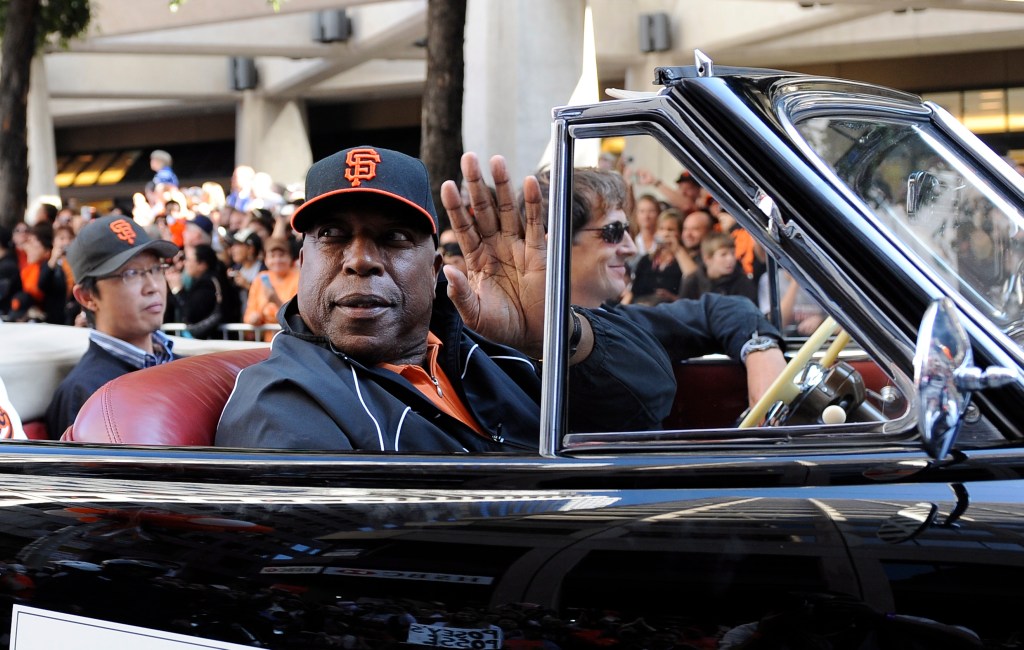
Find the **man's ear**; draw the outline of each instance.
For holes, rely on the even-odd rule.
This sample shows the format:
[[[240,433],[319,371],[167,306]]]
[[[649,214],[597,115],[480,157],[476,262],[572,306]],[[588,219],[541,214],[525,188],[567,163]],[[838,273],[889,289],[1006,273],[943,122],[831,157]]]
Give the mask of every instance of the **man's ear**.
[[[86,289],[81,284],[75,284],[72,289],[73,295],[77,302],[85,308],[91,311],[96,311],[96,302],[94,292]]]
[[[438,275],[443,267],[444,264],[442,254],[436,251],[433,263],[435,278],[435,284],[438,278]]]

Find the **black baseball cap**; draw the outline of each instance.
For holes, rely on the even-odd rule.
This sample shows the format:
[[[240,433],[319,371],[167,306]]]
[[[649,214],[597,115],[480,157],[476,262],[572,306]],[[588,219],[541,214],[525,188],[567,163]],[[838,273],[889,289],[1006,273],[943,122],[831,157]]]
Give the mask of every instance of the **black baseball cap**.
[[[329,208],[339,206],[356,197],[377,197],[410,208],[409,213],[427,218],[432,233],[436,238],[438,222],[426,168],[420,160],[392,150],[368,146],[361,146],[343,150],[317,162],[307,172],[305,187],[306,201],[294,211],[291,220],[292,229],[303,233]]]
[[[172,242],[161,239],[152,239],[131,217],[117,216],[107,216],[92,221],[82,229],[66,250],[66,256],[75,279],[79,282],[86,277],[102,277],[111,274],[141,252],[152,251],[160,258],[172,258],[179,252],[179,248]]]

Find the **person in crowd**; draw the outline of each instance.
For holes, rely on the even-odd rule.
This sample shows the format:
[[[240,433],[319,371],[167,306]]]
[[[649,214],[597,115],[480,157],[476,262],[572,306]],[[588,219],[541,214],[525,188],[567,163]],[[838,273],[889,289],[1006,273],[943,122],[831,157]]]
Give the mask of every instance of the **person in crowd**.
[[[676,180],[676,186],[678,191],[698,210],[707,210],[708,208],[710,197],[706,195],[703,188],[693,176],[685,170],[680,173]]]
[[[226,198],[226,205],[244,214],[248,212],[251,202],[255,197],[253,193],[252,187],[255,171],[252,167],[245,165],[240,165],[234,169],[231,180],[230,192]]]
[[[45,202],[41,202],[38,207],[35,214],[35,224],[46,222],[52,226],[56,226],[59,210],[55,205]]]
[[[12,227],[12,244],[18,264],[19,270],[27,264],[27,256],[24,249],[24,245],[30,230],[30,226],[23,221],[19,221]]]
[[[469,451],[538,451],[540,373],[529,355],[539,356],[543,346],[545,263],[540,192],[532,176],[526,182],[528,217],[525,235],[521,235],[504,159],[492,158],[491,171],[497,187],[498,203],[492,203],[475,154],[464,154],[461,169],[468,180],[475,215],[470,217],[453,181],[443,183],[441,197],[466,256],[470,277],[442,263],[437,241],[438,223],[425,167],[420,160],[383,148],[355,147],[314,163],[306,177],[306,202],[293,214],[292,227],[304,234],[298,295],[278,312],[283,331],[274,338],[269,359],[242,370],[220,420],[215,441],[218,446],[390,451],[464,452]],[[667,415],[674,395],[674,377],[665,355],[644,331],[604,312],[581,309],[574,312],[569,335],[571,374],[582,391],[569,415],[570,425],[592,430],[652,429]]]
[[[459,269],[464,274],[468,273],[465,259],[455,233],[451,228],[442,230],[439,237],[440,247],[440,251],[444,263],[452,265]]]
[[[705,237],[701,243],[703,266],[684,280],[682,294],[686,298],[696,299],[707,293],[727,295],[744,296],[756,305],[757,297],[757,289],[753,282],[747,275],[737,261],[733,239],[728,234],[712,232]]]
[[[299,278],[299,271],[295,264],[295,260],[290,242],[286,239],[271,237],[264,242],[266,271],[260,273],[250,289],[244,316],[244,322],[250,325],[259,326],[276,323],[278,311],[283,304],[295,296],[298,290]],[[268,332],[263,339],[268,341],[272,339],[273,334]]]
[[[274,235],[274,231],[276,223],[271,211],[265,208],[255,208],[250,211],[245,227],[255,232],[264,241]]]
[[[263,247],[261,239],[253,230],[244,229],[234,233],[229,240],[229,253],[231,263],[227,271],[228,276],[237,288],[241,304],[247,304],[251,284],[260,273],[267,270],[263,260]]]
[[[172,168],[173,158],[167,151],[158,149],[151,152],[150,157],[150,168],[155,174],[152,180],[154,185],[158,186],[162,184],[177,188],[179,185],[179,180]]]
[[[182,248],[186,249],[201,245],[213,245],[213,223],[209,218],[203,215],[197,215],[191,219],[184,221],[185,227],[183,234],[183,244]]]
[[[82,211],[73,211],[65,207],[58,213],[58,221],[62,222],[66,221],[71,227],[76,236],[81,230],[83,226],[90,222],[94,216],[91,212],[84,215]]]
[[[764,258],[764,252],[747,230],[742,227],[731,214],[723,210],[718,210],[716,217],[722,232],[728,234],[733,240],[736,258],[743,270],[756,286],[758,279],[765,269]]]
[[[0,225],[0,319],[7,319],[12,311],[12,301],[17,294],[21,292],[21,279],[17,256],[14,249],[11,230]]]
[[[70,225],[59,225],[54,228],[53,255],[57,256],[58,262],[62,268],[66,286],[65,301],[65,313],[64,324],[72,324],[81,309],[73,295],[73,287],[75,283],[74,275],[65,253],[68,247],[75,238],[75,234]]]
[[[643,194],[636,200],[634,210],[634,222],[637,229],[634,241],[638,251],[636,259],[632,267],[636,269],[636,263],[645,255],[652,253],[655,248],[655,242],[659,216],[663,211],[657,198],[650,194]]]
[[[227,202],[226,196],[223,187],[218,183],[211,181],[202,183],[199,207],[201,212],[209,216],[212,211],[222,211]],[[206,210],[202,210],[205,206]]]
[[[600,309],[624,317],[654,336],[673,363],[711,353],[725,353],[744,364],[747,372],[748,399],[752,405],[764,394],[785,367],[785,360],[780,349],[781,336],[753,303],[742,297],[707,294],[696,300],[682,299],[653,306],[610,304],[625,288],[626,279],[620,268],[636,252],[622,208],[627,202],[627,186],[619,174],[584,168],[574,170],[570,228],[573,234],[571,273],[571,300],[573,304],[592,309]],[[547,200],[548,176],[539,174],[541,198]],[[542,203],[540,213],[547,216],[547,206]]]
[[[27,263],[20,271],[22,290],[14,299],[17,304],[14,308],[15,320],[42,322],[54,324],[65,324],[65,312],[67,293],[67,287],[63,269],[60,263],[64,250],[54,250],[54,235],[52,226],[47,222],[42,222],[31,227],[23,244]]]
[[[692,275],[702,265],[702,259],[700,246],[702,241],[714,228],[714,220],[708,212],[698,210],[690,213],[684,218],[681,237],[682,244],[689,256],[679,257],[684,276]]]
[[[681,245],[682,216],[675,208],[662,212],[657,218],[657,231],[652,243],[652,252],[642,256],[636,266],[631,287],[623,299],[624,303],[646,304],[651,305],[679,299],[683,277],[681,262],[686,264],[688,255]]]
[[[76,280],[73,293],[92,325],[87,352],[59,386],[47,410],[46,419],[50,438],[58,439],[73,421],[84,402],[107,381],[138,369],[168,362],[174,358],[171,341],[160,330],[165,310],[167,285],[163,276],[167,268],[166,260],[178,253],[178,248],[168,241],[150,238],[143,229],[130,218],[109,216],[97,219],[85,227],[68,247],[66,254]]]
[[[221,323],[234,321],[227,313],[225,285],[219,273],[220,264],[215,251],[209,244],[199,244],[194,246],[186,247],[184,251],[184,275],[175,270],[167,273],[168,284],[172,293],[172,299],[176,321],[185,323],[187,327],[183,335],[191,338],[206,339],[217,332]]]
[[[648,170],[641,168],[636,170],[636,179],[639,184],[651,186],[655,188],[671,206],[680,211],[685,216],[699,208],[692,191],[686,187],[690,175],[684,171],[680,174],[675,184],[671,185],[663,181]]]

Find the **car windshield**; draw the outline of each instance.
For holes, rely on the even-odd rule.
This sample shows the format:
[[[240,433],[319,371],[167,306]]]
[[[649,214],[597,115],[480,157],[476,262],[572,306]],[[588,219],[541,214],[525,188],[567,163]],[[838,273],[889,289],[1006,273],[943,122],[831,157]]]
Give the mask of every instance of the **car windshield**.
[[[1024,327],[1024,231],[1024,219],[1009,199],[983,180],[966,160],[949,149],[931,125],[874,119],[851,119],[831,116],[806,119],[795,126],[808,144],[873,211],[898,242],[911,249],[923,262],[1020,344]]]

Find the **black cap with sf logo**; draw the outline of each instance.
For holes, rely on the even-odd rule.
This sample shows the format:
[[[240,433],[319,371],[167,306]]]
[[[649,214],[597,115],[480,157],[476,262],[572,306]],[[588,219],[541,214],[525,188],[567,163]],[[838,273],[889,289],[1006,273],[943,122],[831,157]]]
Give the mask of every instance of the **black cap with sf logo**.
[[[436,237],[438,224],[426,168],[420,160],[392,150],[367,146],[360,146],[344,150],[315,163],[307,173],[305,186],[306,200],[294,213],[291,220],[292,228],[299,232],[305,232],[328,210],[339,207],[351,199],[378,196],[382,199],[396,202],[429,219],[430,230]]]

